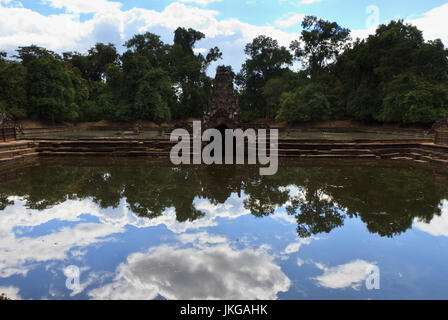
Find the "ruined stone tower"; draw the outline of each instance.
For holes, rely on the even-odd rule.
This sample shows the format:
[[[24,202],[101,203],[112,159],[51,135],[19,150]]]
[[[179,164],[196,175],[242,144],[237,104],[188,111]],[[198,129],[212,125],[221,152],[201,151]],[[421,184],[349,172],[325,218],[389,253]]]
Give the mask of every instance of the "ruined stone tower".
[[[241,121],[241,110],[238,103],[238,98],[233,86],[233,74],[231,68],[232,67],[218,66],[215,81],[209,100],[208,105],[204,105],[203,124],[203,128],[216,128],[220,126],[224,126],[228,128],[234,128],[238,127]]]

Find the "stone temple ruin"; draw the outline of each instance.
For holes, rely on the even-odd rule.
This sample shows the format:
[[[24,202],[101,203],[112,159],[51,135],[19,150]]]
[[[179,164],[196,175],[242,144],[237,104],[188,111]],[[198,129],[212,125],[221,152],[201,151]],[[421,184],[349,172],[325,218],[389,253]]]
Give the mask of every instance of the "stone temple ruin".
[[[202,125],[204,129],[215,128],[221,129],[222,128],[226,128],[233,129],[238,127],[241,122],[241,110],[238,103],[238,98],[233,86],[233,73],[230,67],[218,66],[215,81],[209,100],[208,105],[204,105],[204,109]]]
[[[0,142],[4,142],[12,140],[16,140],[17,136],[16,135],[17,131],[23,133],[21,126],[16,122],[8,118],[6,114],[4,113],[0,113]]]

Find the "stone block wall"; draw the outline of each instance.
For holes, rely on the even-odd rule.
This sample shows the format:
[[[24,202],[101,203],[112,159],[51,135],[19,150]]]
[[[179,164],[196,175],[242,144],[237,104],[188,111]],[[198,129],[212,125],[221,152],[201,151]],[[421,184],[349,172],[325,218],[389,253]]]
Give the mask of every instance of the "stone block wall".
[[[437,130],[436,133],[435,143],[441,145],[448,145],[448,129],[444,129],[446,130]]]
[[[16,131],[14,127],[0,127],[0,142],[4,142],[17,140],[16,139]]]

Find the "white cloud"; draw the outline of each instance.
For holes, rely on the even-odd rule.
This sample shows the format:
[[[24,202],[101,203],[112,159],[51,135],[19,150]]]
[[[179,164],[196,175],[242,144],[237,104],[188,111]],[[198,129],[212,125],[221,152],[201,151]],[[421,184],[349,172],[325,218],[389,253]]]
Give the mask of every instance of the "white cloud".
[[[414,19],[406,19],[405,22],[412,24],[416,26],[421,30],[423,30],[424,34],[425,40],[434,40],[439,38],[442,39],[445,45],[448,45],[448,34],[446,31],[448,28],[448,3],[446,3],[429,11],[424,13],[422,17]]]
[[[180,2],[174,2],[167,5],[162,11],[158,11],[139,8],[133,8],[129,10],[122,10],[118,2],[100,1],[75,1],[47,0],[47,4],[65,10],[66,13],[45,16],[35,11],[25,8],[11,7],[0,4],[0,47],[11,54],[19,46],[25,46],[33,44],[45,47],[56,52],[71,51],[78,51],[85,52],[97,42],[111,42],[121,49],[124,42],[136,34],[156,29],[158,34],[161,30],[166,30],[168,35],[178,27],[194,28],[204,33],[208,39],[204,40],[208,47],[200,46],[205,49],[218,45],[223,51],[225,59],[219,63],[231,64],[237,71],[244,59],[243,51],[244,45],[257,36],[263,34],[278,40],[280,45],[289,46],[290,42],[298,38],[298,34],[285,32],[273,26],[258,26],[243,22],[233,18],[218,20],[219,12],[187,5]],[[94,13],[92,18],[82,21],[79,14],[89,12]]]
[[[19,294],[19,289],[15,287],[9,286],[7,287],[0,287],[0,294],[4,294],[7,298],[14,300],[22,300],[21,296]]]
[[[290,244],[285,248],[284,253],[287,254],[295,253],[299,251],[302,245],[309,245],[311,242],[311,238],[302,238],[298,241]]]
[[[300,4],[305,4],[305,5],[314,3],[322,1],[320,0],[301,0]]]
[[[376,27],[371,27],[373,28],[365,29],[355,29],[351,30],[351,36],[352,40],[356,40],[357,38],[361,39],[365,39],[370,35],[371,35],[375,34],[376,30]]]
[[[159,26],[165,27],[174,30],[178,27],[201,27],[197,29],[203,31],[212,29],[217,23],[216,17],[220,13],[217,11],[188,6],[182,3],[174,2],[165,7],[161,13],[154,10],[150,10],[138,8],[134,8],[128,11],[122,12],[124,19],[128,22],[139,22],[141,26],[142,30],[147,29],[150,27]]]
[[[194,3],[202,5],[208,5],[210,3],[216,2],[220,2],[223,0],[180,0],[180,2],[189,3]]]
[[[115,2],[104,0],[43,0],[43,4],[49,4],[51,7],[59,9],[65,9],[69,12],[74,13],[82,13],[103,12],[114,11],[119,10],[122,4],[119,2]]]
[[[137,33],[152,31],[157,33],[164,32],[170,37],[164,41],[172,41],[172,31],[179,27],[194,28],[206,34],[207,39],[200,43],[200,50],[217,46],[222,49],[224,60],[218,63],[231,64],[237,72],[244,59],[243,46],[257,36],[263,34],[278,40],[280,45],[288,47],[292,40],[298,40],[299,36],[298,32],[287,32],[281,29],[294,25],[301,18],[301,14],[293,14],[276,20],[273,26],[259,26],[243,22],[234,18],[220,19],[220,12],[190,5],[194,1],[206,4],[211,0],[187,0],[169,3],[164,9],[160,11],[137,8],[126,10],[122,9],[120,2],[101,0],[45,0],[47,5],[65,10],[64,13],[45,16],[35,11],[20,7],[20,2],[11,0],[0,0],[0,48],[11,54],[19,46],[36,44],[58,52],[74,50],[84,52],[98,42],[113,42],[120,50],[123,43]],[[448,27],[448,22],[445,18],[448,14],[448,3],[426,12],[419,18],[410,18],[406,20],[423,30],[426,39],[440,38],[448,45],[448,35],[445,31]],[[359,37],[364,38],[376,30],[372,29],[355,29],[352,33],[353,38]],[[80,13],[93,13],[92,17],[81,21]],[[304,0],[303,4],[310,4],[312,0]]]
[[[434,216],[430,222],[431,223],[425,223],[417,219],[414,222],[414,227],[431,235],[436,236],[443,236],[448,237],[448,200],[444,200],[441,206],[442,213],[441,216]]]
[[[280,45],[289,47],[289,45],[293,40],[297,40],[299,36],[298,33],[291,33],[283,31],[271,26],[256,26],[241,22],[236,19],[230,19],[219,22],[216,29],[216,35],[220,34],[225,35],[232,35],[240,33],[241,34],[240,43],[246,43],[252,41],[256,37],[260,35],[265,35],[277,40]]]
[[[6,208],[0,216],[0,273],[0,277],[7,277],[17,274],[25,275],[39,263],[55,260],[63,260],[70,256],[82,256],[87,252],[86,247],[109,240],[112,235],[124,232],[126,226],[131,225],[138,228],[145,228],[155,226],[165,225],[171,232],[179,234],[188,231],[217,225],[217,218],[235,219],[243,215],[251,214],[243,206],[244,196],[240,198],[236,194],[232,194],[230,198],[223,204],[213,205],[208,200],[202,199],[195,201],[196,208],[204,212],[205,216],[198,220],[181,222],[177,220],[175,208],[167,208],[160,217],[152,219],[136,216],[128,207],[126,199],[122,200],[117,208],[100,209],[91,199],[79,200],[68,200],[63,203],[41,211],[26,209],[25,202],[18,197],[9,197],[15,204]],[[26,233],[18,237],[18,230],[40,226],[53,220],[68,222],[76,222],[75,226],[55,230],[49,234],[36,237],[28,237]],[[180,237],[181,242],[195,242],[199,245],[223,243],[225,238],[216,236],[212,239],[201,233],[193,235],[185,234]],[[81,220],[82,214],[88,214],[99,218],[99,223],[86,223]]]
[[[122,229],[106,224],[88,223],[80,223],[73,227],[66,227],[57,232],[33,238],[28,237],[14,238],[13,232],[7,239],[3,238],[0,247],[0,277],[9,277],[15,274],[19,274],[26,275],[28,271],[34,267],[36,263],[54,260],[62,260],[66,258],[68,253],[72,248],[79,247],[86,247],[92,244],[103,242],[112,234],[125,231]]]
[[[203,55],[207,53],[208,50],[205,48],[195,48],[194,51],[195,54],[203,54]]]
[[[241,299],[275,299],[278,293],[289,290],[290,282],[268,253],[272,249],[266,245],[238,251],[229,246],[227,238],[219,235],[210,235],[204,232],[178,234],[176,247],[158,247],[146,253],[131,255],[127,263],[118,268],[116,281],[92,292],[91,296],[96,298],[145,299],[162,295],[168,298]],[[164,224],[172,232],[178,233],[214,225],[217,218],[233,219],[249,213],[243,209],[243,198],[233,194],[227,202],[221,205],[214,205],[202,198],[195,201],[196,206],[207,214],[202,219],[181,223],[177,221],[174,209],[168,208],[162,216],[154,219],[140,218],[129,210],[124,198],[116,209],[101,209],[91,199],[79,200],[68,200],[63,203],[41,211],[26,209],[25,201],[18,197],[9,197],[15,203],[4,210],[0,216],[0,277],[9,277],[13,275],[25,275],[31,270],[45,263],[48,271],[60,271],[66,259],[75,257],[81,259],[87,253],[90,246],[113,240],[112,236],[125,232],[128,225],[143,228]],[[80,287],[72,292],[72,296],[81,293],[89,286],[103,282],[105,275],[100,273],[86,272]],[[33,235],[34,228],[55,220],[70,222],[68,226],[51,230],[42,235]],[[17,297],[13,290],[7,290],[8,296]],[[98,222],[92,222],[91,216],[98,218]],[[179,282],[177,276],[184,280]],[[152,270],[145,267],[152,266]]]
[[[294,216],[290,215],[284,210],[281,211],[277,211],[272,215],[269,217],[274,220],[281,221],[284,223],[293,225],[297,223],[297,222]]]
[[[107,273],[106,273],[89,272],[86,280],[82,274],[90,268],[85,268],[84,270],[80,270],[80,274],[83,278],[82,277],[82,281],[79,282],[79,286],[74,286],[71,290],[70,296],[75,296],[81,293],[88,287],[94,283],[97,283],[101,281],[108,276],[110,277],[111,275]],[[65,277],[69,278],[73,275],[71,273],[67,273],[66,269],[63,270]]]
[[[200,232],[198,233],[185,233],[179,236],[179,240],[183,243],[191,243],[195,244],[199,247],[202,247],[204,245],[215,244],[226,243],[227,241],[226,237],[214,235],[210,235],[206,232]]]
[[[318,263],[314,264],[319,268],[325,272],[321,275],[314,278],[320,286],[327,288],[336,289],[342,289],[350,287],[356,290],[360,288],[362,281],[366,280],[368,276],[368,269],[377,263],[373,263],[358,259],[349,263],[340,265],[333,267],[327,267]]]
[[[282,28],[288,28],[297,25],[304,19],[305,15],[306,14],[288,13],[287,15],[281,18],[277,19],[274,23],[277,27]]]
[[[136,253],[129,256],[126,263],[121,264],[117,269],[117,274],[113,282],[89,292],[90,297],[96,299],[153,299],[159,295],[167,299],[228,299],[237,300],[248,299],[274,300],[279,292],[288,291],[291,284],[289,279],[273,261],[268,255],[252,250],[237,251],[224,244],[198,249],[193,248],[181,249],[164,246],[153,249],[145,253]]]
[[[448,43],[448,33],[444,30],[447,30],[448,26],[448,21],[446,18],[448,15],[448,3],[441,6],[434,8],[429,11],[425,13],[419,18],[414,18],[410,17],[404,20],[404,22],[415,26],[423,32],[424,37],[426,41],[430,40],[441,39],[447,47]],[[352,29],[352,38],[354,39],[358,38],[363,39],[367,38],[370,35],[375,34],[377,26],[374,26],[368,29]]]
[[[48,47],[50,49],[59,49],[67,47],[76,47],[81,39],[89,35],[92,31],[92,26],[86,23],[80,23],[76,16],[68,14],[45,16],[26,8],[4,7],[0,5],[0,47],[15,47],[36,44]]]

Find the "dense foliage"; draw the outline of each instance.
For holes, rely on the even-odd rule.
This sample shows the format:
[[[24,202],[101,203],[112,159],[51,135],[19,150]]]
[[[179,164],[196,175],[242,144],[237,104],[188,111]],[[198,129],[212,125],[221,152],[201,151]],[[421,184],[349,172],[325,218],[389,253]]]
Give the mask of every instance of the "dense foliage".
[[[421,31],[416,28],[401,21],[394,21],[377,29],[375,34],[364,40],[357,39],[351,43],[350,31],[333,22],[326,21],[311,16],[304,18],[300,39],[291,43],[290,48],[295,60],[301,65],[300,71],[294,73],[288,69],[292,59],[285,53],[285,47],[279,47],[274,40],[261,36],[246,46],[246,53],[249,57],[238,76],[245,119],[264,117],[285,121],[300,122],[314,120],[346,118],[372,122],[417,123],[431,123],[448,115],[448,52],[440,40],[425,42]],[[261,42],[266,44],[258,50]],[[265,70],[273,71],[268,74]]]
[[[374,34],[365,39],[352,41],[349,30],[329,21],[308,16],[303,19],[301,35],[287,48],[279,45],[276,40],[266,36],[259,36],[245,46],[246,60],[236,78],[244,121],[262,118],[296,122],[327,119],[353,119],[370,122],[417,123],[431,123],[448,115],[448,51],[440,40],[425,41],[420,30],[401,21],[393,21],[378,28]],[[200,116],[209,96],[213,82],[206,72],[210,64],[220,59],[223,55],[216,46],[205,55],[195,53],[195,44],[206,36],[193,29],[178,28],[174,33],[174,44],[165,44],[157,35],[150,33],[136,35],[125,43],[125,51],[120,55],[114,45],[98,43],[86,53],[66,52],[61,55],[37,46],[19,47],[16,55],[9,60],[4,52],[0,52],[0,111],[15,119],[28,118],[53,121],[151,120],[157,123]],[[298,67],[298,72],[291,69],[293,65]]]
[[[211,63],[222,57],[218,48],[212,48],[206,56],[195,54],[193,50],[196,42],[204,38],[204,34],[192,29],[178,28],[175,32],[173,46],[163,43],[159,36],[149,33],[137,35],[125,43],[126,51],[120,55],[114,45],[98,43],[85,54],[74,52],[65,52],[61,56],[44,48],[33,46],[19,48],[14,60],[8,60],[3,52],[0,56],[0,111],[14,118],[27,118],[55,121],[82,121],[117,120],[121,121],[150,120],[160,123],[176,118],[182,118],[201,115],[202,107],[207,101],[212,82],[205,72]]]

